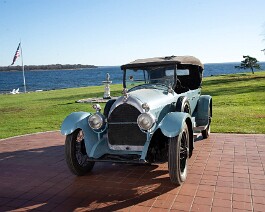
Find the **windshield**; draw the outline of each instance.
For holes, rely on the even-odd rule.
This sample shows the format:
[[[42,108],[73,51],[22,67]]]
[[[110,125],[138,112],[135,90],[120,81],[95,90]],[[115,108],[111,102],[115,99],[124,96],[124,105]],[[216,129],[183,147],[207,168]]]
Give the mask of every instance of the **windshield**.
[[[149,67],[143,70],[144,69],[129,69],[125,70],[124,75],[124,87],[125,85],[127,89],[130,89],[136,86],[146,85],[142,87],[150,86],[157,85],[157,87],[161,87],[161,85],[169,86],[173,86],[175,81],[174,79],[174,75],[176,67],[177,66],[164,66],[162,67]]]

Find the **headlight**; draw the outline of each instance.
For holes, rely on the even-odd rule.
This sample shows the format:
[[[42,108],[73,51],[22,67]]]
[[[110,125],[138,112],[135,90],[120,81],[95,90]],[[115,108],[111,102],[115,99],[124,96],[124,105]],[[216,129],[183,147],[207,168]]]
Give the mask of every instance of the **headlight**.
[[[102,115],[97,113],[92,115],[91,115],[88,120],[89,125],[92,129],[97,130],[101,128],[104,122],[104,119]]]
[[[137,122],[139,126],[142,130],[148,130],[152,128],[155,122],[155,119],[151,114],[143,113],[142,114],[138,116],[137,121]]]

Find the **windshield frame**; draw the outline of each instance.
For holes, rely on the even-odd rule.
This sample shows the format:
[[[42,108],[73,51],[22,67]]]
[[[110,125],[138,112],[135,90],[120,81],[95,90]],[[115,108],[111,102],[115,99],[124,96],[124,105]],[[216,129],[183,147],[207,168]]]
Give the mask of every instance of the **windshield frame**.
[[[177,64],[173,64],[175,65],[168,65],[154,66],[150,66],[146,67],[146,65],[144,68],[140,68],[140,67],[135,69],[135,70],[131,68],[125,69],[123,69],[123,87],[124,89],[127,88],[126,82],[126,75],[128,78],[127,74],[127,70],[133,70],[137,72],[139,72],[143,71],[143,75],[144,77],[145,83],[141,85],[145,85],[155,84],[157,83],[146,83],[147,77],[148,77],[147,74],[149,75],[150,72],[155,71],[151,69],[156,69],[160,67],[165,69],[165,73],[167,69],[168,70],[173,70],[173,83],[169,85],[174,88],[176,84],[177,78]],[[164,83],[158,82],[158,84],[162,84]],[[168,87],[170,86],[168,85],[164,84]],[[142,86],[140,85],[139,85],[140,88]]]

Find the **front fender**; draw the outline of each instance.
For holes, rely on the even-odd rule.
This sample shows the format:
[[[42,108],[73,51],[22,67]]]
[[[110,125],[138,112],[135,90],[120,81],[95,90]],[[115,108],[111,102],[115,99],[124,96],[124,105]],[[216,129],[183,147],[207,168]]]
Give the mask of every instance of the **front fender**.
[[[160,128],[163,134],[167,137],[174,137],[178,135],[183,129],[186,121],[188,118],[191,124],[191,117],[188,113],[180,112],[170,112],[172,113],[168,113],[163,119],[158,126],[158,128]]]
[[[88,124],[87,121],[87,117],[91,115],[91,113],[85,112],[73,112],[65,118],[61,126],[61,134],[64,135],[68,135],[75,131],[75,130],[79,128],[82,129],[86,128]]]

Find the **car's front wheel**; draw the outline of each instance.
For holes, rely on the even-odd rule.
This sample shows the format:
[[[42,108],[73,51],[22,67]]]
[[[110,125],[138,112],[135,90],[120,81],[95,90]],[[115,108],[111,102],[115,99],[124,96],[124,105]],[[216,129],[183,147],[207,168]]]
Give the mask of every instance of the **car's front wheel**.
[[[169,144],[168,163],[169,175],[172,183],[179,185],[186,180],[188,164],[187,165],[189,154],[189,131],[186,123],[182,131],[178,136],[171,138],[169,138]]]
[[[65,155],[67,164],[72,173],[79,176],[84,175],[88,172],[91,171],[95,163],[96,162],[90,161],[88,161],[88,157],[86,152],[84,140],[84,135],[83,130],[79,129],[77,129],[72,133],[66,136],[65,145]]]

